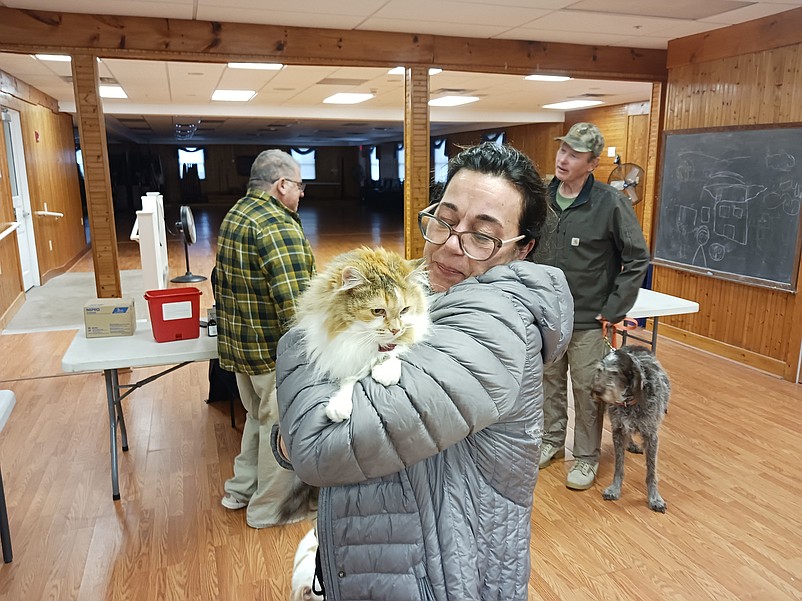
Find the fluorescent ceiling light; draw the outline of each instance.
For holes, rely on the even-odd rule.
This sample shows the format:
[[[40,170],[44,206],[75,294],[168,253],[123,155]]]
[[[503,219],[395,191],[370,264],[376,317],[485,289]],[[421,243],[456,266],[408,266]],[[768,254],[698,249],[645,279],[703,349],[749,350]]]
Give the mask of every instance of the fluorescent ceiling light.
[[[604,103],[599,100],[573,100],[545,105],[542,108],[549,109],[568,110],[593,106],[594,106]]]
[[[470,96],[458,96],[453,95],[449,96],[444,96],[434,99],[429,100],[428,104],[432,106],[451,107],[458,106],[478,101],[480,97]]]
[[[102,98],[111,98],[124,99],[128,98],[122,87],[118,85],[99,85],[99,93]]]
[[[277,71],[282,69],[285,65],[278,63],[254,63],[232,62],[227,63],[228,68],[240,69],[263,70],[268,70]]]
[[[40,54],[35,54],[34,56],[39,60],[45,61],[62,62],[71,62],[71,55]]]
[[[256,92],[251,90],[215,90],[212,96],[211,101],[247,102],[256,95]]]
[[[567,76],[545,75],[534,74],[525,77],[524,80],[538,81],[557,82],[561,82],[571,80],[572,78]]]
[[[388,71],[388,75],[405,75],[405,67],[399,66]],[[442,68],[430,68],[428,72],[430,76],[438,74],[442,72]]]
[[[333,104],[357,104],[373,98],[375,94],[369,93],[337,93],[331,96],[330,96],[323,100],[324,103]]]

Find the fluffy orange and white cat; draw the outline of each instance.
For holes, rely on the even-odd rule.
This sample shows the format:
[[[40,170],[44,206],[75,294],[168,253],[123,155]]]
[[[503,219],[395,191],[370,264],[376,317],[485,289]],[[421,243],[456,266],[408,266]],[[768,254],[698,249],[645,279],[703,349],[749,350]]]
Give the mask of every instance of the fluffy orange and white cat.
[[[398,383],[401,373],[401,361],[397,358],[412,345],[424,339],[430,327],[427,301],[428,279],[421,262],[406,260],[396,253],[385,249],[363,247],[336,256],[322,272],[313,277],[308,288],[300,297],[296,309],[295,322],[301,331],[306,353],[322,374],[339,382],[341,388],[327,403],[326,414],[333,421],[342,421],[350,417],[352,409],[351,396],[355,382],[369,374],[378,382],[386,386]]]

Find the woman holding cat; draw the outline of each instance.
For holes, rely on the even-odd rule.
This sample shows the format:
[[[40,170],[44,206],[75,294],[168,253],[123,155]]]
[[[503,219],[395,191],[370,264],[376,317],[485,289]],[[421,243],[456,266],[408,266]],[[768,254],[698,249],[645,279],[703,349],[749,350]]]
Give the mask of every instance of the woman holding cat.
[[[531,497],[536,483],[543,422],[542,367],[563,354],[572,330],[573,302],[564,277],[560,270],[523,261],[537,244],[548,214],[544,186],[529,158],[512,148],[487,143],[464,150],[451,160],[441,202],[419,213],[419,223],[426,242],[424,253],[433,293],[429,300],[431,322],[426,337],[399,356],[401,371],[397,384],[384,385],[367,376],[354,385],[350,418],[335,422],[327,416],[326,405],[339,389],[306,355],[300,328],[291,329],[280,341],[277,368],[281,433],[296,473],[307,483],[321,487],[318,510],[318,531],[322,580],[328,601],[357,599],[382,601],[525,600],[528,596]]]

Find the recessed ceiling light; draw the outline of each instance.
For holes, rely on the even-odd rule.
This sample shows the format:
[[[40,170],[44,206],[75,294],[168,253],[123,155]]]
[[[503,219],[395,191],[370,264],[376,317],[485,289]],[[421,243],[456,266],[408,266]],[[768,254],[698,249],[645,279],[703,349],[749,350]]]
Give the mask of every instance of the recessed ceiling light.
[[[118,85],[99,85],[99,93],[102,98],[109,98],[124,99],[128,98],[122,87]]]
[[[388,71],[388,75],[405,75],[405,67],[399,66]],[[428,72],[429,76],[435,75],[442,72],[442,68],[430,68]]]
[[[247,102],[256,95],[256,92],[251,90],[215,90],[212,96],[211,101]]]
[[[595,106],[604,103],[599,100],[571,100],[573,101],[568,101],[544,105],[543,108],[547,109],[568,110],[593,106]]]
[[[428,104],[432,106],[451,107],[458,106],[478,101],[480,97],[470,96],[459,96],[452,95],[448,96],[443,96],[439,98],[429,100]]]
[[[229,68],[240,69],[263,70],[270,70],[274,71],[281,70],[285,65],[278,63],[256,63],[234,62],[230,62],[226,64]]]
[[[323,100],[324,103],[335,104],[357,104],[368,100],[374,97],[374,94],[368,93],[337,93],[331,96],[330,96]]]
[[[35,54],[34,56],[39,60],[45,61],[62,62],[71,62],[71,55],[40,54]]]
[[[525,77],[524,80],[538,81],[557,82],[561,82],[571,80],[572,78],[567,76],[545,75],[534,74]]]

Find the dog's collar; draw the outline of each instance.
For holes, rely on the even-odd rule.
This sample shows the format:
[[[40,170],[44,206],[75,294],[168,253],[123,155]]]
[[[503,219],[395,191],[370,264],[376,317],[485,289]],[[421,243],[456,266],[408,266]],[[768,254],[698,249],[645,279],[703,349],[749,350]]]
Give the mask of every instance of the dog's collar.
[[[616,401],[615,406],[624,407],[629,407],[633,406],[638,403],[638,399],[634,397],[630,397],[630,398],[621,402],[617,402]]]

